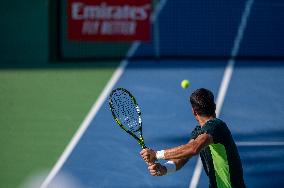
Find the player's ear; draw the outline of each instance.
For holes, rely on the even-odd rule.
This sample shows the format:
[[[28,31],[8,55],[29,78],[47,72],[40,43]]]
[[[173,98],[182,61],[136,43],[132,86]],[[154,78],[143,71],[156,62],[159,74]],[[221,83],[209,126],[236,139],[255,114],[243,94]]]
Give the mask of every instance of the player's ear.
[[[193,115],[196,116],[197,116],[197,115],[196,111],[192,108],[191,107]]]

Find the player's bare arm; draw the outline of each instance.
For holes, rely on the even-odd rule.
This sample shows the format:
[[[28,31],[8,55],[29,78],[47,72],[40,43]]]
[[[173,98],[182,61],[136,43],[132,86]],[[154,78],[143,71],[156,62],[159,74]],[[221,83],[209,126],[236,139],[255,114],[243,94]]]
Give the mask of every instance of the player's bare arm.
[[[173,148],[165,150],[164,149],[162,154],[160,154],[160,153],[150,149],[146,149],[142,150],[140,154],[145,161],[149,163],[149,162],[153,162],[157,160],[157,158],[160,159],[170,160],[177,159],[188,159],[195,155],[196,155],[205,147],[209,145],[214,142],[213,141],[212,136],[208,134],[200,134],[196,139],[192,140],[191,140],[186,144]]]
[[[173,161],[176,167],[176,171],[181,169],[187,162],[189,159],[188,158],[185,158],[181,159],[171,159],[171,161]]]
[[[163,158],[167,160],[168,159],[175,159],[190,158],[195,155],[199,154],[200,151],[205,147],[214,142],[213,141],[212,136],[208,134],[202,134],[195,139],[196,140],[191,140],[191,141],[184,145],[179,146],[174,148],[168,149],[164,151],[164,156]]]
[[[169,174],[167,167],[159,163],[152,163],[152,164],[148,166],[149,173],[153,176],[162,176],[167,174],[168,172]],[[175,171],[176,171],[180,169],[185,165],[188,160],[189,159],[174,159],[169,161],[173,162],[175,165],[175,169],[176,167]]]

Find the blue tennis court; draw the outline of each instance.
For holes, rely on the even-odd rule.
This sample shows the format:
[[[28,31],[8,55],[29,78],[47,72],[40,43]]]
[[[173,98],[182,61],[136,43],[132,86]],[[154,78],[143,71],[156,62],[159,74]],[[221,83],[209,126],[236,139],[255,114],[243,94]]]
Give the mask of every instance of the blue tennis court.
[[[72,143],[72,147],[60,161],[51,173],[47,182],[51,185],[62,174],[66,173],[75,178],[84,188],[95,187],[150,187],[154,188],[165,187],[182,187],[199,188],[208,187],[208,181],[204,172],[198,173],[198,157],[192,158],[183,169],[174,174],[161,177],[153,177],[149,174],[146,166],[139,154],[141,149],[135,140],[125,134],[115,123],[109,110],[107,96],[111,89],[118,87],[124,87],[133,93],[141,107],[144,139],[147,146],[157,150],[177,146],[188,141],[191,131],[197,124],[191,112],[188,97],[193,90],[202,87],[212,90],[216,98],[221,101],[218,114],[228,125],[238,146],[244,169],[244,176],[247,187],[281,187],[284,183],[283,177],[284,171],[284,126],[282,125],[284,102],[282,95],[284,91],[284,62],[273,60],[240,60],[236,56],[259,56],[263,55],[280,56],[284,49],[284,45],[277,42],[277,37],[283,37],[284,26],[281,21],[283,17],[283,6],[281,1],[242,1],[221,5],[222,1],[216,4],[206,6],[197,2],[188,7],[184,7],[184,2],[166,1],[159,15],[160,29],[168,32],[162,32],[160,38],[163,42],[159,49],[159,55],[184,54],[202,56],[205,50],[211,56],[224,54],[230,58],[206,60],[181,59],[159,60],[130,60],[122,62],[123,66],[117,70],[122,70],[106,88],[101,98],[101,105],[97,105],[96,113],[89,117],[88,124],[82,125],[87,128],[80,130],[80,137]],[[155,46],[154,42],[147,44],[140,44],[132,55],[139,57],[153,53]],[[216,24],[215,30],[208,34],[208,25],[202,24],[207,12],[211,18],[211,24]],[[172,9],[188,9],[177,15],[176,22],[169,22]],[[183,90],[178,83],[185,78],[190,80],[192,85],[189,89]],[[225,28],[218,25],[218,20],[223,20],[227,24]],[[182,38],[178,33],[189,31],[187,38]],[[203,15],[195,11],[200,6],[204,7]],[[274,40],[268,40],[267,34],[274,36]],[[180,24],[186,20],[193,25]]]
[[[248,187],[266,187],[272,184],[278,186],[283,184],[281,177],[284,171],[283,134],[284,129],[281,123],[283,115],[282,109],[284,103],[281,93],[283,89],[281,84],[284,80],[283,72],[284,67],[278,62],[266,62],[261,65],[247,62],[237,62],[234,73],[220,117],[227,122],[239,146],[239,150],[243,163],[245,178]],[[158,149],[171,147],[187,143],[191,130],[196,124],[189,107],[188,98],[189,91],[182,90],[178,83],[185,77],[190,79],[192,83],[191,91],[201,86],[211,89],[216,95],[222,78],[226,62],[204,62],[194,61],[190,62],[178,61],[174,62],[168,61],[158,67],[148,62],[130,62],[125,71],[117,83],[115,87],[125,87],[134,93],[142,109],[145,141],[148,147]],[[140,148],[134,140],[128,136],[115,124],[109,111],[107,100],[103,105],[68,159],[64,164],[60,172],[66,172],[77,178],[87,187],[188,187],[195,169],[196,159],[192,159],[182,170],[172,175],[161,177],[152,177],[148,174],[146,166],[139,155]],[[202,173],[197,187],[208,187],[207,177]],[[264,73],[268,79],[262,80]]]

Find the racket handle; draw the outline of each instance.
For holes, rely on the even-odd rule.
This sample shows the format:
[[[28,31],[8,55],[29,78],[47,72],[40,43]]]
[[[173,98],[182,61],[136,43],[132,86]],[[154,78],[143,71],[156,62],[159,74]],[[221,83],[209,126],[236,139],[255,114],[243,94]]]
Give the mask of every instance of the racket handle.
[[[147,149],[148,147],[144,145],[140,146],[143,148],[141,149]],[[154,162],[152,163],[147,163],[148,167],[150,165],[157,164]]]
[[[140,144],[142,149],[147,149],[148,147],[143,143],[138,143]]]

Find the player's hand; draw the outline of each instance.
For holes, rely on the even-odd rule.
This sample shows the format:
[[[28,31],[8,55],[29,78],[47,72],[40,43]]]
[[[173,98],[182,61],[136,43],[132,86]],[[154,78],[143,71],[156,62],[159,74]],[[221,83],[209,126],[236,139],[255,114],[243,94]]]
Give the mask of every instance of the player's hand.
[[[149,167],[148,165],[148,169],[151,175],[154,176],[162,176],[166,174],[167,172],[166,167],[163,166],[159,163],[155,163],[151,164]]]
[[[143,159],[148,165],[153,163],[157,160],[156,157],[156,151],[146,148],[148,149],[143,149],[140,153],[140,154]]]

